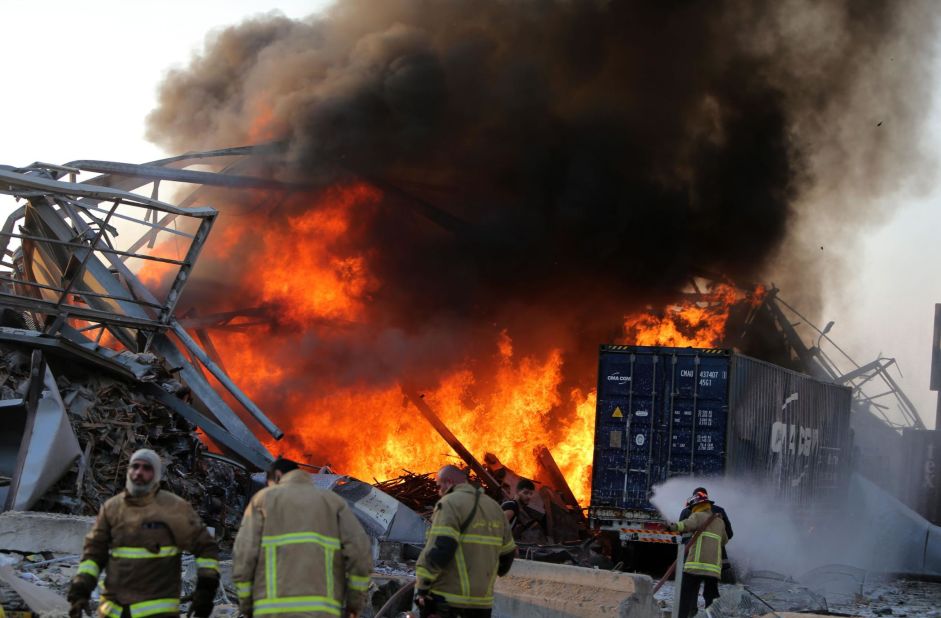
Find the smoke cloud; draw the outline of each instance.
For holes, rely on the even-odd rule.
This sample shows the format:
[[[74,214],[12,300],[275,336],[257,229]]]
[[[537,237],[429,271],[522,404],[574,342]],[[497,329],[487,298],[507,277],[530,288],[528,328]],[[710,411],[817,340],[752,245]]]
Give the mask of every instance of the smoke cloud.
[[[187,68],[170,72],[159,92],[159,106],[149,118],[149,137],[174,152],[237,145],[268,139],[287,140],[292,175],[361,177],[402,188],[455,216],[448,230],[415,224],[400,204],[374,210],[362,231],[378,257],[371,266],[385,285],[379,295],[414,319],[519,299],[527,303],[554,298],[556,289],[595,299],[601,290],[625,300],[638,291],[669,291],[699,269],[743,280],[763,274],[785,241],[798,205],[812,210],[820,224],[844,223],[848,203],[857,218],[866,207],[857,198],[893,190],[913,174],[900,171],[918,161],[917,128],[928,107],[935,18],[929,18],[930,6],[884,2],[808,3],[796,1],[760,6],[745,2],[692,3],[656,8],[632,2],[427,2],[396,0],[380,3],[352,0],[300,22],[270,14],[215,33]]]
[[[907,187],[925,163],[917,133],[930,104],[937,14],[930,3],[856,2],[685,2],[654,6],[641,2],[347,0],[302,21],[269,13],[214,33],[188,66],[168,73],[149,121],[149,138],[175,153],[277,140],[284,145],[284,164],[264,167],[273,177],[316,182],[323,190],[262,203],[251,193],[221,198],[222,218],[185,298],[188,304],[217,309],[292,301],[259,291],[275,246],[290,256],[291,244],[264,241],[266,235],[324,246],[339,284],[360,309],[356,318],[325,332],[280,315],[274,329],[296,334],[277,354],[291,355],[298,383],[387,379],[411,372],[426,373],[464,358],[484,359],[500,332],[510,332],[516,351],[544,355],[549,348],[564,350],[567,386],[591,388],[597,343],[617,339],[625,313],[664,302],[693,275],[710,271],[742,282],[776,275],[790,298],[802,296],[811,313],[820,297],[819,235],[852,234],[856,221],[879,217],[873,198]],[[347,209],[349,225],[327,241],[317,235],[328,219],[303,229],[302,218],[318,212],[332,187],[359,183],[377,192]],[[251,243],[232,229],[254,229]],[[331,320],[348,314],[326,311]],[[250,273],[234,283],[232,273]],[[284,403],[271,393],[268,404]]]

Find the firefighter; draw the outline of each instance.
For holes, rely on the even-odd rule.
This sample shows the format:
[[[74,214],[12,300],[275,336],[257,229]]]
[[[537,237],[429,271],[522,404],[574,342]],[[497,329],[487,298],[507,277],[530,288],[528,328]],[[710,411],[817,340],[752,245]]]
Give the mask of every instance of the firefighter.
[[[253,615],[288,614],[295,616],[347,616],[355,618],[364,604],[372,565],[369,539],[345,500],[331,491],[316,487],[310,475],[299,468],[295,462],[280,458],[272,464],[270,472],[275,485],[260,490],[249,502],[235,541],[233,574],[242,614],[249,618]]]
[[[181,551],[195,554],[197,567],[197,585],[192,597],[191,611],[199,618],[207,618],[211,613],[219,579],[218,548],[203,522],[187,502],[170,492],[160,488],[161,462],[156,452],[141,448],[130,457],[124,492],[107,500],[102,506],[92,529],[85,539],[82,560],[69,588],[68,600],[71,604],[70,618],[79,618],[88,608],[89,598],[97,583],[100,571],[107,572],[98,611],[101,618],[140,618],[164,615],[180,616]]]
[[[512,565],[516,548],[508,522],[499,504],[468,483],[466,475],[456,467],[448,465],[438,472],[436,483],[441,498],[435,506],[426,544],[416,564],[416,603],[423,618],[487,618],[491,615],[494,579],[507,573]]]
[[[726,583],[735,583],[736,579],[734,569],[728,556],[727,549],[724,545],[722,555],[722,571],[721,582]],[[710,500],[712,511],[718,513],[723,519],[726,531],[727,538],[730,542],[734,535],[730,520],[725,510],[713,501]],[[681,513],[679,519],[681,521],[689,517],[691,513],[690,507],[685,507]],[[694,495],[700,493],[708,499],[708,493],[705,487],[697,487],[693,492]]]
[[[688,551],[684,565],[678,614],[679,618],[689,618],[697,612],[700,585],[702,584],[706,608],[719,596],[718,586],[722,568],[722,550],[728,540],[723,516],[712,509],[712,504],[704,492],[696,492],[688,500],[686,505],[691,511],[690,516],[674,525],[673,529],[682,533],[699,531],[699,535]]]

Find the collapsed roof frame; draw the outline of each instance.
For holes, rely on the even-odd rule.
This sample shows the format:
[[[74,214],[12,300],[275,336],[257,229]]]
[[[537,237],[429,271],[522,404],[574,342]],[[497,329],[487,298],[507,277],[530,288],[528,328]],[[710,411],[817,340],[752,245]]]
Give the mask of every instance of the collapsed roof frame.
[[[905,429],[926,429],[920,412],[888,370],[894,366],[899,371],[896,359],[881,357],[861,365],[828,335],[832,324],[821,328],[782,298],[779,289],[772,284],[771,289],[765,289],[760,302],[752,305],[744,318],[738,339],[744,339],[760,312],[767,312],[801,371],[821,379],[852,388],[854,411],[868,414],[894,431]],[[710,303],[711,298],[697,281],[697,277],[708,284],[729,283],[744,293],[757,289],[759,285],[735,283],[713,273],[699,271],[689,282],[689,291],[681,295],[686,301],[696,303]],[[836,354],[828,353],[823,346],[823,341],[836,350]],[[805,341],[806,331],[811,335],[810,343]],[[804,336],[798,331],[804,326]],[[892,415],[893,409],[899,418]]]
[[[888,370],[892,366],[898,367],[896,359],[881,357],[862,365],[855,360],[830,337],[828,326],[821,329],[815,325],[792,306],[779,297],[777,288],[769,292],[768,305],[797,356],[805,366],[808,373],[852,388],[854,408],[871,413],[893,429],[926,429],[920,412]],[[817,344],[808,347],[796,332],[795,326],[803,323],[818,335]],[[822,346],[823,340],[833,347],[842,359],[833,358]],[[901,416],[901,422],[895,419],[889,412],[894,408]],[[797,324],[793,324],[788,314],[798,320]],[[894,400],[894,406],[885,405],[889,400]],[[848,362],[850,369],[843,369]]]
[[[0,265],[10,270],[0,272],[0,303],[25,311],[46,337],[61,337],[94,352],[107,350],[99,345],[106,331],[129,350],[140,352],[152,350],[180,375],[211,419],[181,401],[173,408],[200,426],[224,448],[255,468],[264,468],[273,457],[208,381],[202,370],[207,370],[271,436],[278,440],[284,433],[239,389],[216,360],[212,344],[197,331],[212,355],[206,353],[175,317],[176,306],[218,213],[213,207],[191,205],[200,193],[196,192],[178,206],[159,200],[160,180],[237,188],[291,189],[290,185],[265,179],[223,173],[187,170],[185,166],[210,160],[225,163],[262,152],[266,147],[249,147],[190,154],[141,165],[98,161],[78,161],[62,166],[38,162],[23,168],[0,166],[0,192],[26,202],[9,216],[0,233]],[[176,269],[165,298],[161,301],[125,263],[130,258],[159,263]],[[175,259],[149,253],[161,231],[187,240],[185,256]],[[116,219],[127,220],[148,229],[124,250],[116,249],[117,229],[110,223]],[[105,173],[80,184],[75,179],[80,170]],[[178,218],[196,228],[192,233],[175,229]],[[132,192],[152,182],[153,190],[151,197]],[[10,249],[14,239],[23,243],[19,251]],[[99,332],[95,341],[88,337],[90,330]],[[85,322],[89,326],[75,326],[74,320]]]

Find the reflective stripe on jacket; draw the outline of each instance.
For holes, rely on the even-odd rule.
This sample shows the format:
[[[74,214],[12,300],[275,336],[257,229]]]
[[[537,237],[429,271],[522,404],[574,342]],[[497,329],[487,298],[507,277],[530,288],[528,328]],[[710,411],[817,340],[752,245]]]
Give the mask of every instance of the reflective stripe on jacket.
[[[339,616],[345,604],[347,611],[357,611],[363,607],[371,569],[370,541],[344,499],[331,492],[315,487],[309,474],[301,470],[294,470],[284,475],[278,485],[261,490],[252,498],[243,518],[234,546],[233,578],[243,611],[251,609],[255,616],[282,614]]]
[[[693,574],[720,578],[722,565],[722,549],[727,542],[725,527],[722,517],[718,513],[706,527],[706,523],[713,514],[710,510],[703,510],[692,514],[686,519],[677,524],[677,529],[681,532],[691,532],[702,530],[688,552],[684,566],[684,571]]]
[[[468,483],[457,485],[436,504],[426,544],[416,564],[417,589],[441,596],[450,606],[468,608],[490,608],[493,603],[493,587],[501,555],[514,553],[516,548],[508,522],[500,505],[481,492],[476,511],[462,535],[460,530],[474,508],[476,489]],[[439,537],[454,538],[458,544],[452,560],[446,565],[437,565],[429,557]]]
[[[181,552],[188,551],[196,556],[199,576],[219,578],[218,548],[205,526],[189,503],[168,491],[159,490],[143,497],[132,497],[125,492],[106,501],[102,506],[92,529],[85,538],[83,556],[77,572],[97,578],[102,570],[106,573],[99,610],[101,616],[119,618],[126,606],[133,618],[139,618],[167,614],[179,615],[181,568]]]

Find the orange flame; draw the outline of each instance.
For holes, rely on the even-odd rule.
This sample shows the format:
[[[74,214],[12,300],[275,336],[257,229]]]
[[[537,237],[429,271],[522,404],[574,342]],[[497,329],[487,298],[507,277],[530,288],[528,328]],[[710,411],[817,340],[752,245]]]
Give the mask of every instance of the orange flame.
[[[379,200],[379,192],[364,183],[342,188],[333,188],[322,198],[318,207],[299,217],[290,219],[291,235],[287,240],[281,228],[270,228],[264,233],[262,254],[266,256],[279,256],[288,255],[290,259],[276,258],[266,262],[262,291],[263,301],[276,303],[285,308],[286,316],[298,322],[313,318],[356,320],[361,316],[364,299],[377,284],[365,268],[365,258],[362,254],[337,258],[333,245],[346,235],[350,226],[349,218],[354,209]]]
[[[649,312],[626,316],[624,323],[625,336],[624,342],[632,345],[686,347],[715,347],[720,345],[725,337],[726,326],[731,309],[734,305],[751,297],[731,285],[721,283],[712,285],[708,292],[700,295],[694,300],[685,300],[670,306],[660,315]],[[761,292],[756,291],[755,296],[763,292],[763,287]]]
[[[455,458],[448,446],[403,395],[393,370],[370,383],[361,378],[344,378],[342,367],[318,377],[316,389],[311,388],[306,359],[299,354],[299,340],[332,322],[368,322],[371,298],[381,284],[369,269],[369,250],[350,240],[357,214],[382,202],[379,191],[366,183],[335,187],[319,195],[303,215],[259,228],[244,225],[222,226],[205,250],[217,259],[228,260],[246,240],[254,241],[263,271],[247,304],[263,303],[276,309],[282,327],[263,333],[248,331],[219,331],[212,334],[226,368],[236,382],[274,417],[288,435],[281,443],[266,442],[272,452],[315,464],[328,464],[341,472],[366,480],[396,476],[404,469],[420,472],[434,470]],[[576,381],[565,375],[563,350],[555,348],[534,352],[518,352],[507,329],[495,334],[489,358],[462,358],[425,384],[425,401],[478,459],[491,451],[518,474],[532,478],[538,470],[532,447],[545,443],[582,506],[589,502],[596,399],[596,391],[574,388],[570,385],[595,381],[592,375]],[[765,291],[747,296],[732,286],[720,283],[696,298],[667,307],[661,314],[650,312],[625,316],[623,344],[712,347],[721,344],[731,307],[742,300],[753,300]]]

